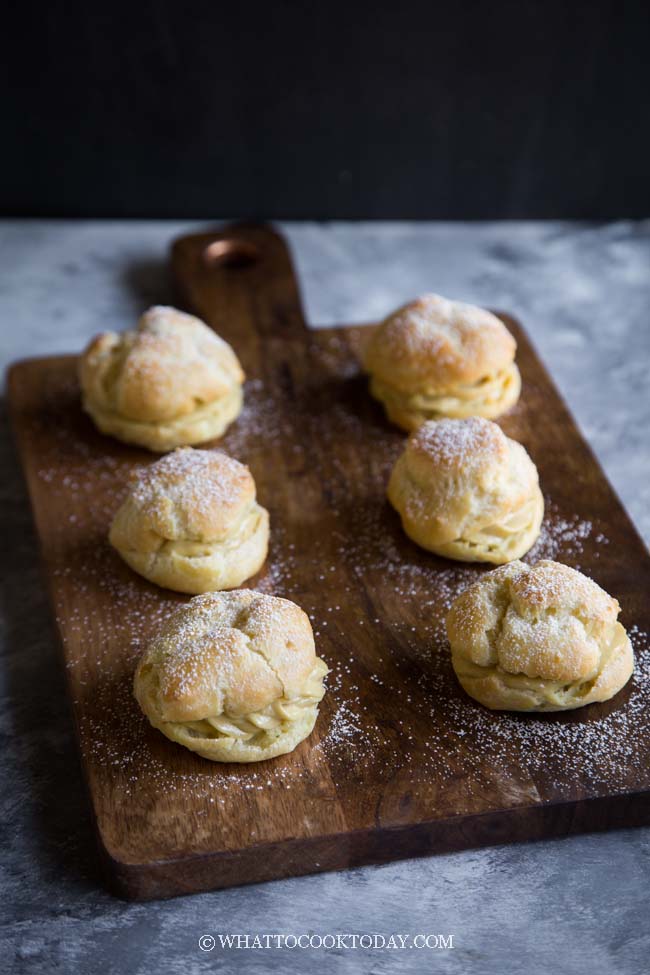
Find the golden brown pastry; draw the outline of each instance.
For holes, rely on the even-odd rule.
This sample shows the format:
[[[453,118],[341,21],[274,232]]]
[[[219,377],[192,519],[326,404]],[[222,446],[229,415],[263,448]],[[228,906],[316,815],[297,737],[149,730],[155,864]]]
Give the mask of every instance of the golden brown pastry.
[[[96,336],[90,343],[80,360],[80,378],[84,407],[100,430],[128,443],[137,444],[158,452],[164,452],[179,446],[200,443],[220,436],[241,411],[244,375],[236,355],[228,344],[199,319],[170,307],[154,306],[142,315],[136,330],[121,333],[107,332]]]
[[[151,724],[172,740],[207,758],[219,762],[257,762],[290,752],[312,732],[324,690],[323,679],[329,668],[316,656],[312,629],[307,615],[292,601],[241,589],[230,593],[213,593],[196,597],[176,611],[149,645],[138,666],[134,681],[134,694]]]
[[[453,667],[462,686],[469,695],[490,708],[523,711],[552,711],[572,709],[597,701],[606,701],[624,686],[633,672],[633,652],[626,631],[618,621],[619,604],[595,583],[578,571],[553,561],[541,561],[532,567],[517,561],[487,573],[455,600],[447,617],[447,630],[451,647]]]
[[[382,402],[390,420],[407,431],[415,430],[422,422],[443,417],[462,418],[473,416],[496,418],[508,410],[518,399],[521,386],[520,374],[514,361],[516,342],[503,323],[487,310],[464,303],[451,301],[434,294],[426,294],[392,313],[370,338],[363,357],[365,369],[371,376],[370,389],[373,396]]]
[[[536,467],[522,445],[505,436],[495,423],[478,417],[468,419],[428,421],[410,436],[392,471],[388,488],[388,498],[401,517],[405,533],[420,546],[439,555],[463,561],[480,561],[501,564],[519,558],[528,551],[539,534],[544,508]]]
[[[267,553],[269,533],[268,512],[256,502],[255,482],[247,467],[220,451],[197,450],[189,447],[178,449],[133,476],[128,495],[116,514],[110,529],[109,540],[123,558],[135,571],[158,585],[182,592],[194,594],[237,587],[261,568]]]

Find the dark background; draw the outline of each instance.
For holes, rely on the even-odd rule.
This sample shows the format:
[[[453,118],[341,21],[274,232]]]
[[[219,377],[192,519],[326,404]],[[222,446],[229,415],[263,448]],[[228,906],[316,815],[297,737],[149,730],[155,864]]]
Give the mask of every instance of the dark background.
[[[320,218],[605,218],[650,215],[650,136],[648,127],[650,3],[592,2],[401,2],[349,3],[149,0],[129,4],[70,1],[14,4],[4,21],[0,209],[5,215],[46,216]]]

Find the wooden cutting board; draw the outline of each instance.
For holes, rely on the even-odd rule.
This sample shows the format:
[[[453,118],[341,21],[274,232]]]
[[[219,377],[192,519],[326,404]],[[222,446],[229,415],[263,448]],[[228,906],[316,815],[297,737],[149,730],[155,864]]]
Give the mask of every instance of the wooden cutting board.
[[[636,677],[612,702],[573,713],[538,717],[492,714],[464,696],[451,673],[443,623],[450,601],[485,569],[439,559],[420,550],[405,537],[384,495],[388,472],[403,444],[403,435],[385,422],[381,409],[369,396],[355,354],[363,329],[306,330],[292,262],[283,239],[267,228],[239,227],[218,234],[183,237],[173,247],[173,266],[184,302],[234,345],[248,376],[245,411],[220,444],[253,469],[261,501],[271,512],[272,540],[268,564],[249,585],[298,601],[312,617],[319,652],[332,669],[315,733],[292,754],[256,766],[214,765],[177,746],[149,727],[132,698],[131,681],[136,660],[150,634],[183,597],[158,589],[132,573],[110,549],[105,538],[129,471],[155,457],[98,434],[80,408],[74,356],[27,360],[11,367],[9,402],[42,547],[100,844],[115,889],[131,898],[153,898],[442,851],[645,822],[650,812],[650,558],[521,328],[507,315],[501,316],[518,338],[523,400],[503,421],[504,431],[524,443],[538,466],[548,506],[543,536],[527,559],[552,557],[582,569],[618,598],[637,653]]]

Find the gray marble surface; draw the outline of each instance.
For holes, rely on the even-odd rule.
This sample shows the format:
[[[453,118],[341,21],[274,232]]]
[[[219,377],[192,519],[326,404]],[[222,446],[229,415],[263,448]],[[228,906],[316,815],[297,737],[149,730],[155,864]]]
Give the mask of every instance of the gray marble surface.
[[[26,495],[8,430],[3,400],[0,446],[2,469],[0,509],[3,556],[0,793],[1,889],[0,969],[18,972],[196,973],[214,971],[352,972],[539,973],[555,968],[566,975],[636,974],[647,969],[650,946],[647,894],[650,877],[650,829],[475,851],[267,884],[158,903],[128,904],[111,897],[102,887],[56,647]],[[595,225],[568,223],[466,224],[286,224],[299,272],[309,322],[322,325],[374,319],[420,291],[430,290],[508,310],[521,317],[646,542],[650,537],[650,393],[650,222]],[[77,350],[90,335],[101,328],[123,328],[148,303],[170,301],[164,258],[170,237],[199,226],[167,222],[31,222],[0,222],[0,347],[4,365],[19,357]],[[217,933],[453,934],[454,950],[280,948],[200,951],[198,937]]]

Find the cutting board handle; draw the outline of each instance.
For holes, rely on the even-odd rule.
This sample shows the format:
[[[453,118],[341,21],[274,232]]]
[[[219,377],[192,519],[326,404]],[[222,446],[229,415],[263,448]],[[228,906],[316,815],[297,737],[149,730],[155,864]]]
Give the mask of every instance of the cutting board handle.
[[[261,324],[263,332],[279,337],[288,337],[306,328],[298,284],[288,246],[283,236],[270,226],[238,223],[225,226],[215,231],[188,235],[175,239],[171,249],[171,268],[180,304],[198,315],[228,341],[237,344],[242,338],[242,323],[250,319],[251,330],[259,334]]]

